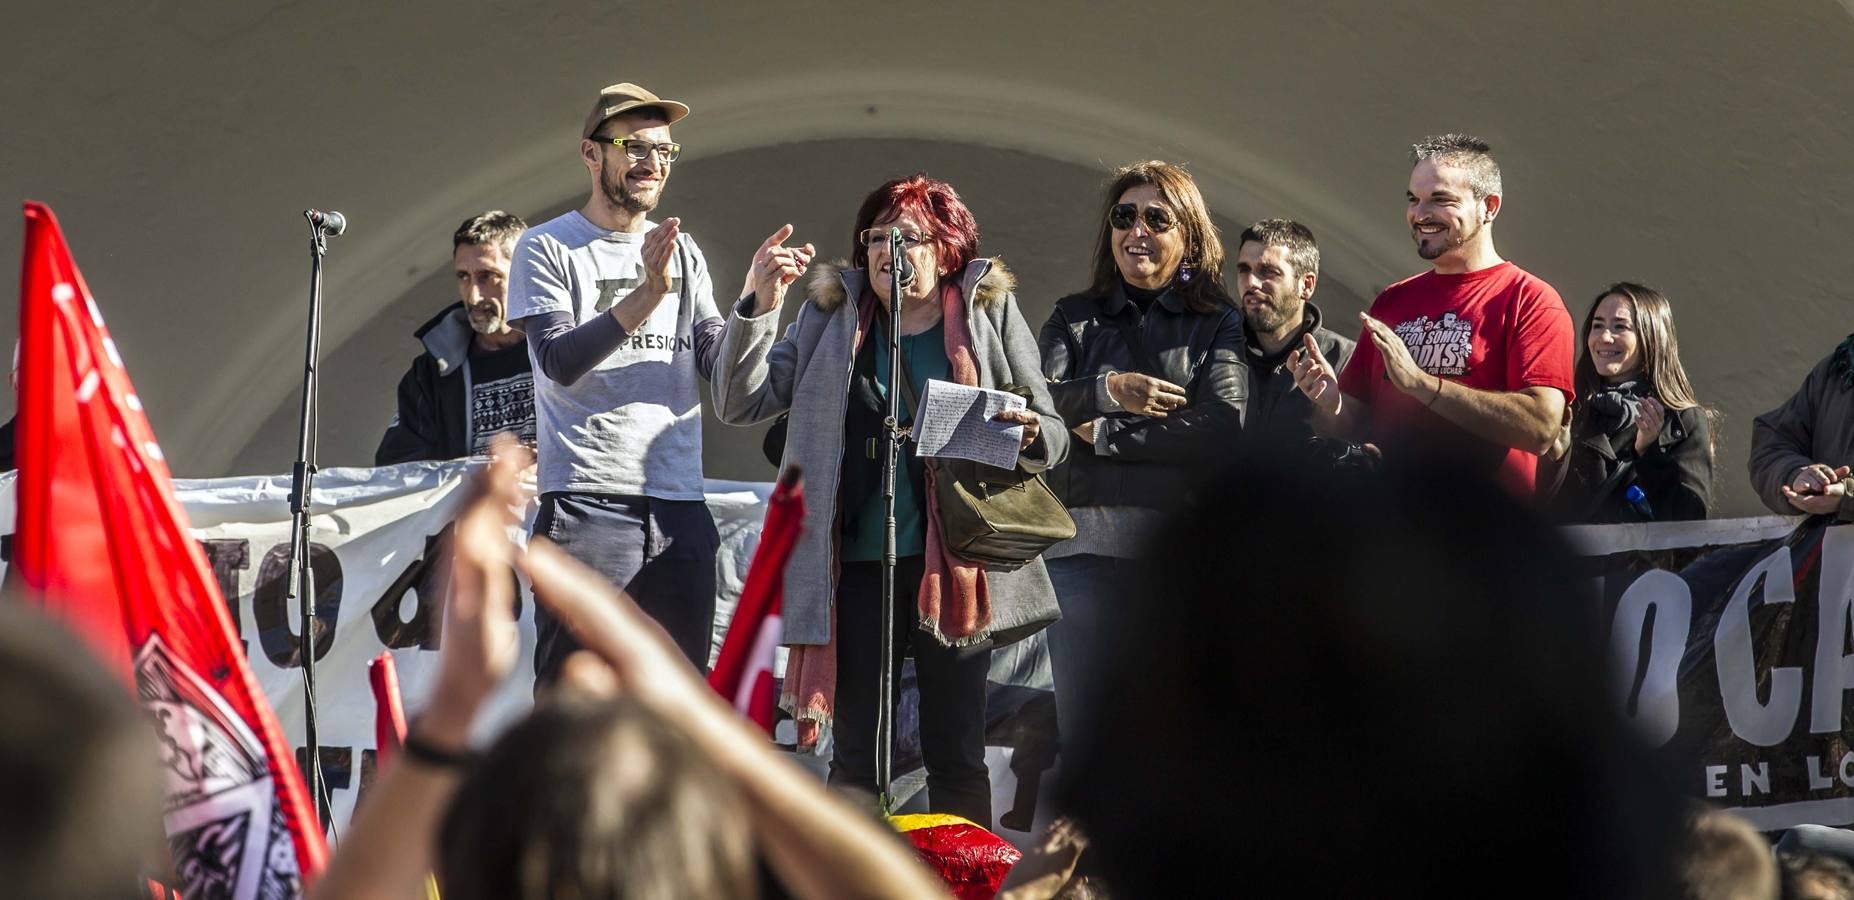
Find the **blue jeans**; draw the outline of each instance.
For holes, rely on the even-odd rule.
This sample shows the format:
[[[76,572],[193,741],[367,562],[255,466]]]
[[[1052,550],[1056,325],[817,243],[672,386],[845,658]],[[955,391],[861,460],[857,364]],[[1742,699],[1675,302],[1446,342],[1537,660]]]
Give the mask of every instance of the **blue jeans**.
[[[1095,716],[1091,698],[1096,692],[1095,682],[1111,649],[1103,630],[1114,604],[1135,602],[1127,593],[1134,561],[1098,555],[1078,555],[1044,561],[1062,611],[1062,618],[1047,630],[1057,706],[1058,728],[1064,747],[1072,747]]]
[[[542,495],[533,533],[550,539],[569,555],[595,569],[624,590],[668,632],[677,645],[697,668],[706,671],[712,634],[716,588],[715,562],[719,535],[704,501],[671,501],[642,496],[551,492]],[[565,659],[581,646],[544,606],[536,604],[537,643],[534,660],[537,690],[553,683]]]

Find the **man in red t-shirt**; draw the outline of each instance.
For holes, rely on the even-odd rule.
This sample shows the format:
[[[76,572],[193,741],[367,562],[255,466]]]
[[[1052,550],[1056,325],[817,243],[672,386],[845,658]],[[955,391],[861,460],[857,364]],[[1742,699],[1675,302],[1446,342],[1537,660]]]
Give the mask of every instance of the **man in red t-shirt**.
[[[1496,255],[1492,224],[1502,205],[1501,174],[1486,142],[1454,133],[1414,144],[1406,217],[1419,253],[1433,269],[1387,287],[1360,318],[1364,329],[1344,374],[1337,373],[1310,341],[1287,360],[1299,388],[1314,402],[1314,427],[1323,435],[1378,444],[1389,466],[1422,455],[1446,455],[1525,498],[1535,495],[1538,456],[1552,447],[1573,394],[1573,324],[1560,296],[1550,285]]]

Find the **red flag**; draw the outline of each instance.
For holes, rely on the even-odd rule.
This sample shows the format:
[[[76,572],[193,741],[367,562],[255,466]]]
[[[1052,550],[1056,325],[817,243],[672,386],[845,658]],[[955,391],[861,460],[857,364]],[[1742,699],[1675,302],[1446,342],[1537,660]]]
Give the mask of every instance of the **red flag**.
[[[769,732],[773,727],[777,701],[773,675],[775,651],[782,639],[782,575],[800,534],[805,510],[800,473],[795,466],[783,473],[770,498],[760,537],[726,636],[708,680],[711,687],[733,703],[740,712]]]
[[[19,382],[17,516],[13,566],[47,612],[67,623],[129,683],[159,728],[167,795],[166,825],[181,893],[191,900],[298,896],[303,880],[321,870],[328,854],[293,756],[249,668],[216,581],[174,495],[171,477],[123,364],[49,208],[26,203],[26,249],[22,270]]]
[[[389,650],[369,662],[369,681],[376,703],[375,729],[376,733],[376,766],[382,770],[402,747],[407,729],[394,658]]]

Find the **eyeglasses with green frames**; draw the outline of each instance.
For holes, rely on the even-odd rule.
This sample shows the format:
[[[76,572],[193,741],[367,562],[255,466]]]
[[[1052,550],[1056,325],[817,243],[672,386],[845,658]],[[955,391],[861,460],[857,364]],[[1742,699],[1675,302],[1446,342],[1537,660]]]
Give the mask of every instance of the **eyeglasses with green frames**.
[[[622,148],[626,156],[637,161],[645,160],[654,152],[664,162],[673,162],[677,160],[682,149],[680,144],[672,142],[657,143],[640,139],[595,136],[589,139],[597,143],[610,144]]]

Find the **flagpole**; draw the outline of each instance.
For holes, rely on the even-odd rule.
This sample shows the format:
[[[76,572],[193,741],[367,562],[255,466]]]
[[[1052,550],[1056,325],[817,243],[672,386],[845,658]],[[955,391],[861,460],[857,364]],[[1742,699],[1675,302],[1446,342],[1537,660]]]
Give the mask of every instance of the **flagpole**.
[[[339,228],[329,230],[313,211],[304,213],[311,226],[311,270],[307,340],[299,422],[298,456],[292,468],[290,503],[292,518],[288,577],[286,583],[286,603],[297,602],[299,610],[298,658],[301,663],[304,687],[304,757],[302,770],[318,823],[325,832],[331,811],[326,808],[327,796],[320,766],[315,665],[316,621],[313,573],[308,559],[311,500],[315,468],[315,427],[322,307],[322,272],[328,232],[341,233]]]

